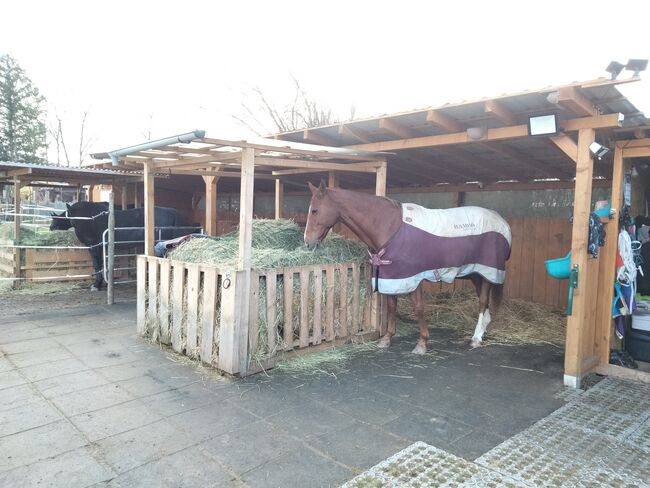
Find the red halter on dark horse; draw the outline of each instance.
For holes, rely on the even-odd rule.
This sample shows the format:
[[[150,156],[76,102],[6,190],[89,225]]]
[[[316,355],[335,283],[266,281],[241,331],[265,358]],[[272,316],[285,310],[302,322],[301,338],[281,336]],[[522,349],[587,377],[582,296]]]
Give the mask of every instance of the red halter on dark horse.
[[[422,284],[422,280],[452,282],[457,278],[470,278],[475,286],[479,299],[479,316],[471,344],[473,348],[480,345],[485,331],[491,320],[490,307],[494,313],[500,302],[505,274],[505,264],[510,255],[511,233],[507,222],[495,212],[477,207],[465,207],[443,210],[429,210],[414,204],[401,204],[391,199],[339,189],[327,189],[322,181],[318,189],[309,183],[312,196],[304,239],[309,249],[318,247],[333,225],[342,221],[368,246],[373,273],[373,287],[388,298],[388,331],[379,341],[380,347],[388,347],[396,329],[397,295],[410,294],[420,327],[420,338],[413,352],[424,355],[429,334],[427,324],[424,319]]]

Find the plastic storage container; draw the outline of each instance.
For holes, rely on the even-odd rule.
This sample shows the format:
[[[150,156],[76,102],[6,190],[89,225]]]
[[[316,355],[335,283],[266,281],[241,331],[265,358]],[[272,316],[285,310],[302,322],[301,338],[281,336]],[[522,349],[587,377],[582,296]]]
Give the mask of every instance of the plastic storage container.
[[[625,347],[628,353],[636,360],[641,361],[650,362],[650,331],[641,331],[643,330],[630,329],[629,333],[625,337]]]
[[[650,332],[650,311],[642,311],[638,309],[634,313],[632,317],[632,326],[631,324],[632,329],[643,331]]]

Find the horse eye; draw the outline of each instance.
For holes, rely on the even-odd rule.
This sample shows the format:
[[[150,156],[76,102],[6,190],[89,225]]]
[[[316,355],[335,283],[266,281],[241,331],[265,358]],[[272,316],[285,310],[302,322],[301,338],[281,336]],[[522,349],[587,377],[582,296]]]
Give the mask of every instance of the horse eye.
[[[316,214],[318,213],[318,209],[312,209],[311,214]]]

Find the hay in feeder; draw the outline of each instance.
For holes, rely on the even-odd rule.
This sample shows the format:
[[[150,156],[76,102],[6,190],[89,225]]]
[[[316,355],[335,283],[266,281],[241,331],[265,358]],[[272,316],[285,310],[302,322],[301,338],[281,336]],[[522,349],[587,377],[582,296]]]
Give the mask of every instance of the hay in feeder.
[[[21,236],[19,243],[23,245],[36,246],[84,246],[77,239],[73,229],[62,231],[51,231],[44,227],[37,227],[21,225]],[[14,223],[2,223],[0,226],[0,238],[7,239],[14,239]]]
[[[336,234],[330,234],[318,250],[310,251],[304,245],[302,229],[292,220],[255,219],[252,224],[252,269],[263,270],[274,268],[349,262],[360,262],[367,257],[365,247],[354,241],[348,240]],[[195,238],[183,244],[168,254],[171,259],[195,263],[208,264],[223,269],[236,268],[238,256],[238,230],[227,234],[214,238]]]
[[[552,307],[519,299],[504,299],[496,315],[492,319],[485,338],[485,345],[496,344],[518,345],[531,344],[549,344],[562,348],[564,344],[566,329],[566,318],[564,313]],[[469,341],[474,332],[478,316],[478,299],[474,291],[465,289],[452,292],[441,293],[425,296],[425,317],[430,327],[454,329]],[[409,298],[401,298],[398,307],[398,314],[412,321],[417,321]]]
[[[367,254],[365,248],[357,242],[348,240],[336,234],[330,234],[318,250],[310,251],[304,246],[303,232],[297,224],[290,220],[277,220],[259,219],[252,222],[252,268],[261,272],[276,268],[291,268],[311,265],[345,263],[360,263],[366,260]],[[238,231],[214,238],[195,238],[183,244],[168,254],[169,258],[181,261],[212,265],[223,270],[233,269],[237,266],[238,250]],[[259,322],[258,346],[256,351],[250,351],[251,360],[262,360],[276,355],[278,351],[292,348],[283,342],[284,318],[284,276],[278,274],[276,284],[275,323],[269,326],[276,328],[276,342],[269,345],[268,334],[266,295],[266,277],[260,277],[258,314]],[[293,279],[293,340],[297,339],[300,323],[300,275],[296,274]],[[309,308],[311,317],[314,306],[314,301],[320,299],[322,312],[326,310],[327,288],[323,279],[321,297],[314,297],[314,280],[312,274],[309,284],[310,293]],[[343,277],[338,269],[335,273],[335,288],[337,296],[343,279],[347,280],[347,289],[352,291],[352,279],[351,272]],[[340,323],[340,299],[336,298],[335,326],[338,329],[349,325]],[[360,305],[362,308],[367,296],[366,285],[361,279],[360,288]],[[218,325],[220,307],[218,299],[217,304],[217,317],[214,334],[218,338]],[[352,293],[347,294],[347,308],[351,309]],[[348,313],[348,321],[352,320]]]

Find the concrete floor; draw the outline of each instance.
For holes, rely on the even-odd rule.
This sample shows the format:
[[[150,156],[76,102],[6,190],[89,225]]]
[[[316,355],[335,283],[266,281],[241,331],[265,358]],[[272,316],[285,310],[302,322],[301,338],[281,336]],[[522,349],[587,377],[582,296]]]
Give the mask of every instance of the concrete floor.
[[[416,441],[422,441],[471,462],[565,404],[573,396],[562,388],[562,351],[550,346],[505,347],[493,346],[472,350],[448,331],[432,329],[431,352],[422,358],[410,354],[416,331],[397,338],[389,351],[372,350],[358,353],[343,364],[323,365],[319,373],[273,371],[245,379],[227,379],[137,338],[134,332],[135,302],[123,302],[111,307],[100,305],[78,305],[63,310],[0,306],[0,486],[113,487],[166,486],[307,487],[340,485]]]

